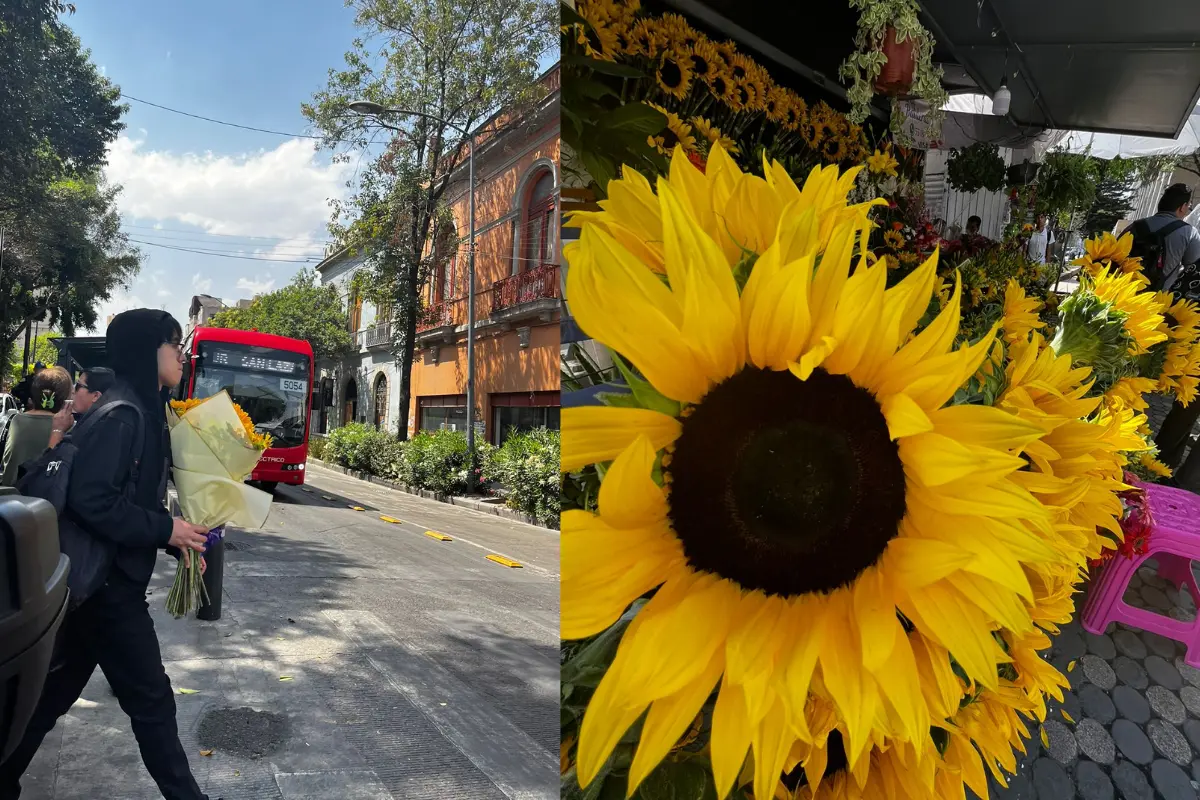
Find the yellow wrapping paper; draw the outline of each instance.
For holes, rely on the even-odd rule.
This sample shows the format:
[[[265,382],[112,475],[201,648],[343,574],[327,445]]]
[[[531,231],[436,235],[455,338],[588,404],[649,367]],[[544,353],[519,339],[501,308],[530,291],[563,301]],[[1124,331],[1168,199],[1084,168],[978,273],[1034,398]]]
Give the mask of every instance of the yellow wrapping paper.
[[[172,410],[168,412],[175,484],[178,490],[182,516],[190,522],[212,529],[227,523],[245,528],[263,528],[270,511],[272,496],[243,483],[261,459],[262,451],[252,445],[227,392],[221,392],[189,410],[181,418]]]

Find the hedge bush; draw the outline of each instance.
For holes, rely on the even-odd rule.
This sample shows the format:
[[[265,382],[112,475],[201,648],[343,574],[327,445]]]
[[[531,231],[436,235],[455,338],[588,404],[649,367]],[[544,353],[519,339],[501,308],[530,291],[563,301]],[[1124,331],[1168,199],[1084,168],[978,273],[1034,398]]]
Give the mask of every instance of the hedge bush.
[[[333,430],[327,437],[324,449],[324,458],[357,471],[369,472],[385,477],[395,477],[392,466],[399,457],[401,445],[392,435],[361,423],[352,423]]]
[[[511,435],[500,448],[493,449],[484,461],[483,476],[484,480],[497,482],[507,490],[506,503],[509,507],[530,515],[543,525],[558,527],[561,496],[559,471],[560,459],[560,433],[543,427],[530,431]]]
[[[311,435],[309,440],[308,453],[309,457],[320,460],[326,460],[326,437],[322,435]]]
[[[401,456],[396,463],[397,478],[407,485],[435,492],[440,495],[454,495],[466,492],[468,484],[467,444],[465,432],[441,430],[432,432],[420,431],[403,446]],[[481,459],[486,459],[489,448],[486,443],[476,442]]]

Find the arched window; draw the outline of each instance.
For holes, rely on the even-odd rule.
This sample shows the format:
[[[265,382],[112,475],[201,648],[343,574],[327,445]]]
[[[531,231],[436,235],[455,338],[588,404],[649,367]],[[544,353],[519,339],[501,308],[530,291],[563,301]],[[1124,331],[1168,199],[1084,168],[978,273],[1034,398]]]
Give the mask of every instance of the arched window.
[[[374,390],[374,424],[377,429],[383,429],[386,425],[388,406],[388,388],[386,375],[381,372],[376,378]]]
[[[555,198],[553,173],[548,169],[543,171],[533,184],[526,202],[522,225],[524,240],[517,272],[523,271],[554,263],[556,243],[555,238]]]
[[[431,281],[431,305],[455,298],[457,294],[455,285],[458,248],[458,236],[454,224],[450,222],[442,226],[435,241],[435,271]]]

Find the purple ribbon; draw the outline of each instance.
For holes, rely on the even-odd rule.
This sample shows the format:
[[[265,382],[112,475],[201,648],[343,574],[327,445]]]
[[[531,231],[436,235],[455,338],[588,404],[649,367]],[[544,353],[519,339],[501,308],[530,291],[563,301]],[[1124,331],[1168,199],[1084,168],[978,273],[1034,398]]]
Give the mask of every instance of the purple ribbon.
[[[207,552],[219,542],[224,537],[224,526],[220,526],[209,531],[206,538],[205,548],[205,552]]]

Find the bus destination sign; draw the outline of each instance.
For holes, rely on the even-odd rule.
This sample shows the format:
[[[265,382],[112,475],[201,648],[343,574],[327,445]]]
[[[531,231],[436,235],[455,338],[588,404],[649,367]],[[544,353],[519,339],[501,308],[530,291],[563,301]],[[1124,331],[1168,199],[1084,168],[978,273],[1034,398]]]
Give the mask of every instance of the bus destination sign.
[[[287,374],[293,374],[306,372],[306,364],[304,360],[300,361],[282,360],[240,351],[218,348],[212,348],[209,352],[212,365],[236,368],[256,372],[267,372]]]

